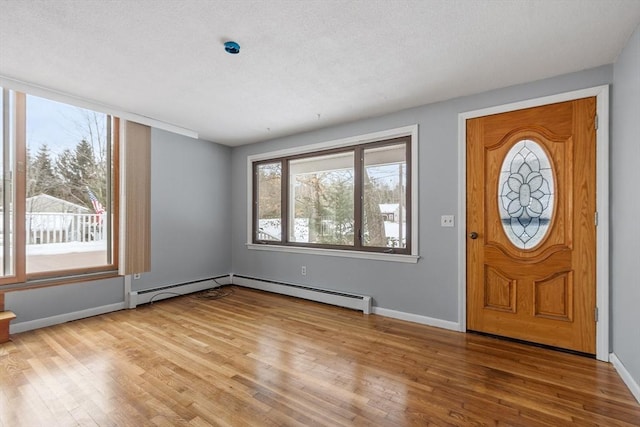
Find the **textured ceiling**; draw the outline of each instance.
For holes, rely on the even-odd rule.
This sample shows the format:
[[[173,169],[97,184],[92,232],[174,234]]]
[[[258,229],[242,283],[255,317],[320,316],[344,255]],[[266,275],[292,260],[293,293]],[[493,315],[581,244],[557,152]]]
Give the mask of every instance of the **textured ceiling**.
[[[420,105],[612,63],[640,21],[640,0],[538,0],[534,1],[436,0],[299,0],[58,0],[54,1],[0,0],[0,76],[47,88],[195,131],[200,138],[233,146],[282,136]],[[243,47],[235,57],[224,52],[223,42],[232,38]]]

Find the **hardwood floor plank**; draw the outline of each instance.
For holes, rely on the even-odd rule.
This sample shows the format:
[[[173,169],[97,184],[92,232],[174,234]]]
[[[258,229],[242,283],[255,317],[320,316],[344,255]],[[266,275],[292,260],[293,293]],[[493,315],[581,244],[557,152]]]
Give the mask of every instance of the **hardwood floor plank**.
[[[295,389],[284,388],[277,382],[261,379],[260,383],[255,382],[250,379],[239,376],[235,379],[245,384],[253,384],[253,387],[259,391],[256,396],[259,400],[263,401],[270,399],[281,403],[273,409],[283,410],[283,413],[292,417],[298,420],[303,420],[310,425],[320,425],[347,426],[351,424],[348,421],[327,411],[325,402],[316,402],[311,398],[307,392],[301,391],[296,392]]]
[[[218,300],[201,299],[194,295],[164,300],[153,304],[15,335],[13,341],[0,345],[0,427],[71,426],[417,426],[507,425],[512,426],[556,426],[569,425],[619,427],[640,426],[640,407],[611,365],[582,357],[472,334],[459,333],[258,291],[232,287],[233,294]]]

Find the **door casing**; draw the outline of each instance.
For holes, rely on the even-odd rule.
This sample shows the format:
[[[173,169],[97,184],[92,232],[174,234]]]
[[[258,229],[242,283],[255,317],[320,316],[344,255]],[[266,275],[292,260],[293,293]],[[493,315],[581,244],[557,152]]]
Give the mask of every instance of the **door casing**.
[[[595,87],[486,108],[460,113],[458,117],[458,181],[459,185],[458,196],[458,224],[458,293],[459,297],[458,316],[459,331],[466,332],[466,320],[466,253],[467,233],[465,220],[466,212],[466,120],[479,117],[572,100],[595,96],[598,125],[596,132],[596,204],[598,215],[598,222],[596,232],[596,301],[598,309],[598,321],[596,325],[596,359],[608,362],[610,345],[609,336],[609,144],[609,85]]]

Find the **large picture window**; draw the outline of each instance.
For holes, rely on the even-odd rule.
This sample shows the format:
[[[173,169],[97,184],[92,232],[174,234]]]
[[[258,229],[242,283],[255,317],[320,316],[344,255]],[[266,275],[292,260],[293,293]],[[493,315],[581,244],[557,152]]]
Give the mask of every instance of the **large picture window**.
[[[396,254],[411,254],[412,243],[411,216],[412,209],[411,184],[411,136],[402,137],[259,160],[252,163],[253,173],[253,234],[252,243],[270,245],[363,251]]]
[[[116,270],[116,242],[117,218],[113,213],[116,195],[114,177],[117,170],[117,119],[106,114],[6,89],[2,90],[2,172],[4,177],[0,202],[0,241],[2,256],[0,284]]]

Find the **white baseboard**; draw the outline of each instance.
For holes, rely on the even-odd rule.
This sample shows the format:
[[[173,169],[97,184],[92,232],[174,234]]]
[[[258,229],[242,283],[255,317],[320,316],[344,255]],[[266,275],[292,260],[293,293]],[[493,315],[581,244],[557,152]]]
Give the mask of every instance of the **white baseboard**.
[[[355,295],[364,299],[362,300],[356,300],[351,298],[324,292],[322,289],[315,289],[308,287],[296,287],[299,285],[292,285],[276,283],[255,278],[250,278],[234,275],[232,275],[232,284],[241,286],[315,301],[354,309],[361,310],[366,314],[370,313],[440,328],[455,331],[460,331],[460,327],[459,323],[429,317],[420,315],[371,306],[371,297],[367,296]],[[339,294],[343,293],[339,291],[335,292]]]
[[[459,323],[429,317],[415,314],[398,311],[379,307],[373,307],[373,313],[379,315],[407,321],[426,325],[454,331],[460,331]]]
[[[640,384],[637,383],[632,376],[615,354],[616,353],[610,353],[609,360],[612,364],[622,379],[638,402],[640,403]]]
[[[371,314],[371,297],[362,295],[353,294],[341,291],[335,291],[326,289],[316,288],[309,285],[300,285],[288,283],[283,283],[235,275],[232,275],[232,281],[234,285],[285,295],[352,309],[359,310],[366,314]]]
[[[213,279],[209,279],[198,282],[184,285],[176,285],[179,289],[170,288],[166,291],[161,290],[139,294],[139,292],[130,292],[128,296],[128,302],[123,302],[97,307],[87,309],[29,321],[14,323],[10,324],[10,333],[14,334],[85,318],[120,310],[128,308],[133,308],[137,305],[148,302],[152,297],[154,301],[173,296],[172,293],[177,293],[184,294],[198,291],[218,286]],[[216,279],[219,284],[227,285],[231,283],[231,276],[226,276]],[[165,291],[167,295],[157,295]]]
[[[72,312],[34,320],[16,323],[10,325],[10,333],[13,334],[50,326],[76,320],[125,309],[125,303],[121,302],[103,306]]]

